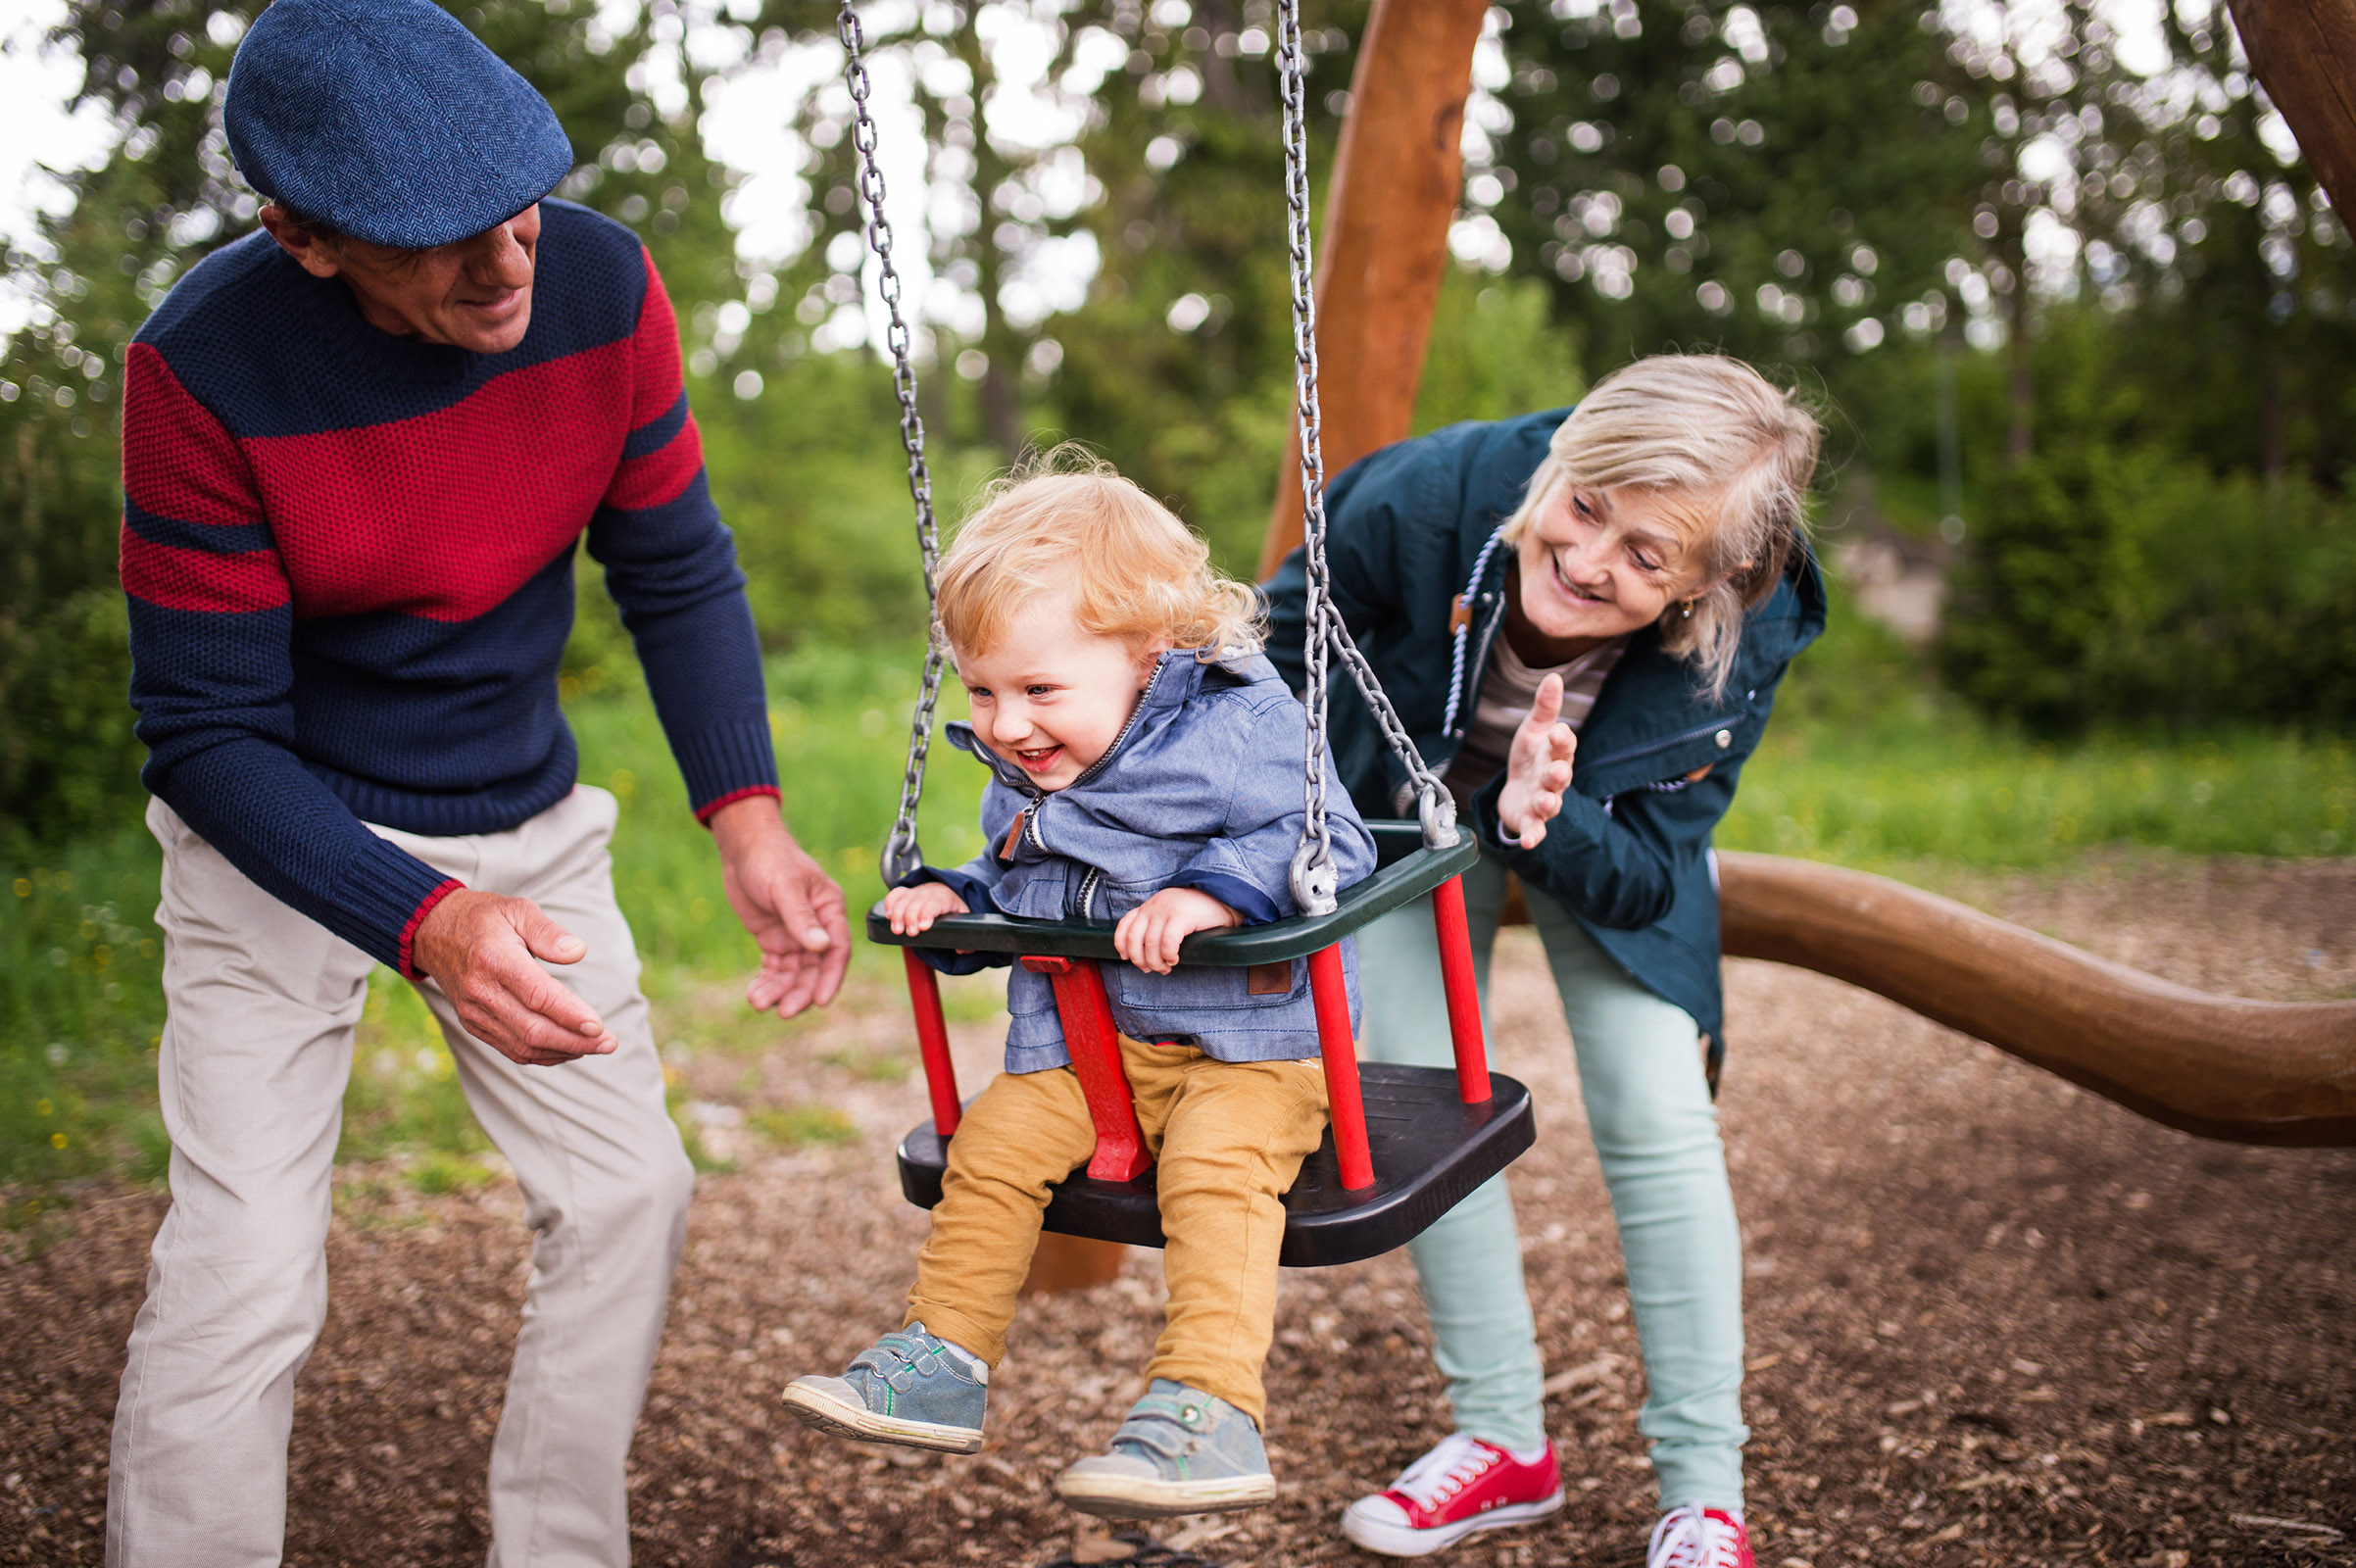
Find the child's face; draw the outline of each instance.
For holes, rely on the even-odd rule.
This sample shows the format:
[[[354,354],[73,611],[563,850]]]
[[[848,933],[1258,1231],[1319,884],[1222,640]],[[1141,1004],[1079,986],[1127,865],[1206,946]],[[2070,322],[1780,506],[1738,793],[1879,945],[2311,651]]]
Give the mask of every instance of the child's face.
[[[1557,639],[1606,639],[1630,633],[1657,620],[1672,602],[1700,587],[1688,544],[1689,528],[1682,512],[1655,493],[1627,489],[1605,490],[1563,483],[1524,529],[1518,548],[1521,610],[1544,635]]]
[[[971,698],[971,721],[978,738],[997,755],[1021,767],[1036,788],[1050,792],[1066,788],[1109,750],[1130,717],[1158,659],[1159,648],[1135,649],[1123,640],[1090,633],[1077,626],[1070,595],[1041,595],[1017,611],[993,648],[979,654],[952,646],[955,664]]]

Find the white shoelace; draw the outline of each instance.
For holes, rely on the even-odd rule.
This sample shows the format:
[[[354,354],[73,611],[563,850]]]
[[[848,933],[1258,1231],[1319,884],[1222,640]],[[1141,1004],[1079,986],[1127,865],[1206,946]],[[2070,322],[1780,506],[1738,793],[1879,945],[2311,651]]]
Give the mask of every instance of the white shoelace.
[[[1647,1568],[1737,1568],[1741,1536],[1733,1526],[1709,1516],[1701,1509],[1691,1505],[1668,1512],[1656,1525],[1647,1550]]]
[[[1401,1474],[1391,1488],[1424,1509],[1452,1496],[1497,1462],[1497,1451],[1460,1433],[1449,1435]]]

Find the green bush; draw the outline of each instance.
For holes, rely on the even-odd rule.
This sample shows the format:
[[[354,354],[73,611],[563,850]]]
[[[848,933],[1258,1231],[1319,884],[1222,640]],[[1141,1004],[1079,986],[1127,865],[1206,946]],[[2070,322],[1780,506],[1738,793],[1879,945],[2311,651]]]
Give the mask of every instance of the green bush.
[[[2100,723],[2257,722],[2335,725],[2356,716],[2356,505],[2296,475],[2270,481],[2246,474],[2224,475],[2148,449],[2116,448],[2088,438],[2024,464],[1991,484],[1952,585],[1940,658],[1951,686],[1981,708],[2044,733],[2078,732]]]
[[[11,843],[0,847],[26,854],[28,844],[57,842],[121,821],[143,797],[137,775],[145,752],[132,734],[133,713],[127,703],[129,661],[124,604],[119,589],[85,588],[23,619],[0,616],[0,820]]]

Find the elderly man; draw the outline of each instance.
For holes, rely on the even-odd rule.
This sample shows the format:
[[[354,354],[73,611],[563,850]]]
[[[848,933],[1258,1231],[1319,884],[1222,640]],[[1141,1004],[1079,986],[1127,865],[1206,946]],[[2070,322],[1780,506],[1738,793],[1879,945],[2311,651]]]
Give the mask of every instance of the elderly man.
[[[356,1025],[377,961],[415,982],[441,1021],[471,1107],[515,1169],[535,1243],[522,1329],[489,1471],[495,1564],[623,1564],[628,1555],[623,1470],[679,1250],[692,1174],[666,1107],[632,939],[611,889],[612,796],[575,783],[576,754],[555,695],[571,615],[576,539],[606,567],[698,815],[714,832],[727,897],[763,951],[749,1002],[787,1015],[834,997],[850,948],[841,894],[782,824],[757,645],[730,538],[710,501],[669,302],[639,241],[600,216],[545,198],[573,161],[547,102],[427,0],[279,0],[255,23],[230,74],[224,119],[238,167],[267,200],[258,231],[195,267],[136,337],[125,366],[123,558],[152,828],[165,850],[161,910],[169,1016],[159,1060],[173,1203],[157,1237],[113,1431],[108,1562],[258,1566],[280,1560],[294,1380],[324,1320],[331,1166]]]

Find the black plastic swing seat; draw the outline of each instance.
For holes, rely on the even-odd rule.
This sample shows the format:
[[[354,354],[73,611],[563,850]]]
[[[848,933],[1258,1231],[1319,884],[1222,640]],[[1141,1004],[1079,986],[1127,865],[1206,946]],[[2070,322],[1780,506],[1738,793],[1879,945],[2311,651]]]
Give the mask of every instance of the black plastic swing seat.
[[[1376,1183],[1356,1193],[1343,1189],[1330,1128],[1284,1200],[1288,1217],[1279,1261],[1288,1268],[1338,1265],[1376,1256],[1404,1245],[1534,1145],[1535,1125],[1529,1090],[1515,1079],[1492,1073],[1490,1101],[1464,1104],[1452,1070],[1361,1061],[1359,1075]],[[1153,1170],[1126,1183],[1090,1179],[1082,1165],[1055,1189],[1045,1215],[1047,1231],[1157,1249],[1163,1244]],[[947,1152],[929,1118],[905,1137],[897,1152],[902,1189],[908,1201],[929,1209],[940,1201]]]
[[[1341,892],[1335,913],[1297,916],[1263,925],[1198,934],[1187,938],[1181,949],[1181,963],[1235,967],[1303,957],[1433,890],[1479,861],[1479,845],[1470,830],[1462,830],[1458,844],[1445,849],[1424,849],[1419,826],[1413,821],[1374,820],[1366,824],[1376,844],[1376,872]],[[867,913],[866,930],[869,940],[881,945],[1119,961],[1110,922],[1021,919],[996,914],[945,915],[920,937],[894,934],[880,903]]]

